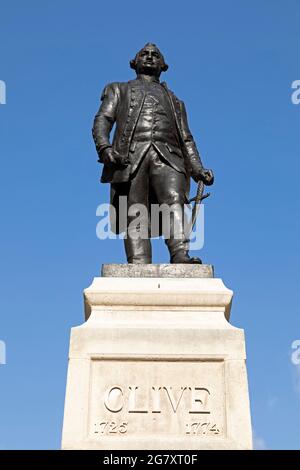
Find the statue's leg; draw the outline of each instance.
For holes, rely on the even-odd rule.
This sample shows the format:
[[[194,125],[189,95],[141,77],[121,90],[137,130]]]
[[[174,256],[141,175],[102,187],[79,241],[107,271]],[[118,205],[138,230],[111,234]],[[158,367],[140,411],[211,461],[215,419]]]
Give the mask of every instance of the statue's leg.
[[[127,205],[128,213],[126,238],[124,240],[125,249],[128,263],[139,264],[146,264],[152,262],[152,254],[149,227],[148,198],[149,185],[148,164],[148,155],[146,154],[129,186]]]
[[[165,238],[165,242],[169,250],[171,263],[201,263],[200,258],[189,258],[189,240],[186,235],[185,230],[185,224],[184,205],[186,202],[186,176],[174,169],[168,164],[163,162],[157,154],[157,158],[151,160],[150,177],[150,184],[154,191],[159,204],[166,204],[169,208],[169,213],[164,215],[164,211],[162,209],[163,227],[162,234]]]

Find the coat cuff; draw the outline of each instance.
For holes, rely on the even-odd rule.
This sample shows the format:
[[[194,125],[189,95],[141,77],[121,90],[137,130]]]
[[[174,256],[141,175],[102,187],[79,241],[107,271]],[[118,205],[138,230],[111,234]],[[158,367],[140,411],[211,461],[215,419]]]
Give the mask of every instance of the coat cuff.
[[[111,148],[113,146],[109,144],[104,144],[97,148],[98,157],[98,162],[103,163],[102,158],[103,151],[107,148]]]

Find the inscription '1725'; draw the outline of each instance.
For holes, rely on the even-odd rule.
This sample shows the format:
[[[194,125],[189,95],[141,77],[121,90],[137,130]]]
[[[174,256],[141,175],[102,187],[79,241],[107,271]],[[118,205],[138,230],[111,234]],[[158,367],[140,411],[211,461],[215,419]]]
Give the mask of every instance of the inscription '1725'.
[[[108,388],[104,395],[104,405],[107,410],[112,413],[126,412],[131,413],[161,413],[164,411],[168,411],[172,413],[177,413],[181,408],[183,401],[189,404],[188,408],[181,410],[193,414],[210,414],[209,403],[210,392],[207,388],[199,387],[185,387],[175,388],[171,386],[152,386],[146,394],[144,388],[139,386],[134,385],[129,387],[113,386]],[[162,403],[167,404],[163,406]]]

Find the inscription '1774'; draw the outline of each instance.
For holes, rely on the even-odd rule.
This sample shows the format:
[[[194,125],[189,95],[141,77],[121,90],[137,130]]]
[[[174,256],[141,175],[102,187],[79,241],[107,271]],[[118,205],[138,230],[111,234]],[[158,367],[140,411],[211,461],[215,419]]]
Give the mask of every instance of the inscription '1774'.
[[[172,413],[177,413],[184,399],[185,407],[184,411],[190,414],[210,414],[209,403],[210,392],[207,388],[199,387],[187,387],[174,388],[171,386],[152,386],[147,392],[143,387],[135,385],[129,387],[113,386],[108,388],[104,395],[104,405],[107,410],[112,413],[126,412],[131,413],[161,413],[164,411],[168,411]],[[186,405],[188,402],[188,408]]]

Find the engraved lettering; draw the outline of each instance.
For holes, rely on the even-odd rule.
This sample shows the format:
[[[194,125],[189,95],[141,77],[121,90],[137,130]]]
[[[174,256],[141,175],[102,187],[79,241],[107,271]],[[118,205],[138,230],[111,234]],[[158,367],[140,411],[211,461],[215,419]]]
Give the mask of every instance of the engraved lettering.
[[[211,412],[206,409],[207,407],[208,397],[210,394],[209,390],[205,388],[196,387],[192,388],[191,399],[191,409],[188,413],[195,414],[200,414],[198,413],[207,414],[211,414],[209,413]]]
[[[104,422],[96,423],[94,425],[95,427],[94,434],[117,434],[115,433],[125,434],[127,431],[128,422],[123,422],[120,424],[113,421],[102,421]]]
[[[128,412],[131,413],[148,413],[148,411],[146,410],[137,409],[136,406],[136,391],[140,388],[137,386],[133,387],[129,386],[130,394],[129,392],[128,405]]]
[[[116,413],[120,412],[123,408],[124,405],[123,392],[121,388],[117,386],[115,386],[111,388],[106,392],[104,400],[104,404],[108,411],[115,413]]]
[[[212,424],[211,422],[205,422],[207,421],[203,422],[198,422],[186,423],[185,428],[186,426],[186,432],[184,432],[188,435],[199,435],[203,436],[210,435],[216,435],[220,434],[220,430],[217,426],[216,424]]]
[[[119,433],[124,434],[127,432],[127,427],[128,423],[127,422],[123,422],[119,427]]]
[[[201,359],[179,361],[171,359],[161,360],[146,358],[146,362],[135,357],[124,360],[123,356],[118,360],[113,355],[112,359],[95,359],[92,364],[90,394],[90,403],[87,424],[88,437],[95,440],[102,440],[104,445],[115,438],[120,440],[134,439],[143,436],[168,436],[175,439],[184,438],[193,440],[218,440],[220,436],[226,437],[227,431],[226,399],[224,385],[224,362],[220,360],[205,361]]]
[[[163,387],[164,390],[166,390],[167,394],[168,397],[174,413],[176,413],[181,400],[184,392],[187,388],[188,387],[181,387],[181,393],[178,399],[174,398],[172,387]]]
[[[152,386],[147,393],[142,387],[135,385],[127,387],[127,392],[121,386],[114,386],[107,389],[104,398],[104,404],[106,409],[113,413],[118,413],[123,410],[129,413],[161,413],[168,410],[172,410],[175,415],[182,406],[183,395],[190,394],[190,409],[185,411],[191,414],[211,414],[209,407],[210,392],[207,388],[199,387],[183,387],[178,388],[170,386]],[[166,401],[163,408],[161,400],[164,395]]]
[[[154,387],[153,385],[152,390],[152,413],[161,413],[160,393],[161,387]]]
[[[117,425],[116,423],[112,421],[109,426],[109,433],[114,434],[112,433],[117,433]]]

